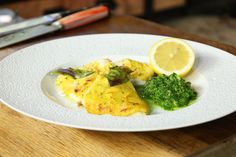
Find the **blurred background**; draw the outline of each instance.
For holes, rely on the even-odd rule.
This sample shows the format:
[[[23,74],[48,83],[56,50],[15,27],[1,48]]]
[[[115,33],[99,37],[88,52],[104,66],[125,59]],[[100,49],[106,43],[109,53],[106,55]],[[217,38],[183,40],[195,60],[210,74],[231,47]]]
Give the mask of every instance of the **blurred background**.
[[[113,14],[130,15],[142,18],[175,28],[182,31],[194,34],[235,46],[236,46],[236,0],[0,0],[0,25],[5,25],[26,19],[36,17],[47,14],[65,10],[77,9],[86,6],[92,6],[99,3],[108,2],[113,6]]]

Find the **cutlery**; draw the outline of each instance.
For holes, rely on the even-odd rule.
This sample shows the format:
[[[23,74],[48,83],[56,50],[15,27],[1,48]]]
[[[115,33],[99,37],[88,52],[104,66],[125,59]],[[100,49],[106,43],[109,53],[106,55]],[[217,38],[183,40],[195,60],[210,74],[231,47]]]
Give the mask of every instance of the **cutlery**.
[[[0,38],[0,48],[2,48],[16,43],[30,39],[53,32],[61,30],[66,30],[85,25],[96,21],[106,17],[109,15],[109,10],[107,6],[101,5],[102,6],[97,6],[86,10],[74,13],[58,20],[50,24],[45,24],[21,30],[17,32],[4,36]]]
[[[6,35],[17,31],[31,27],[33,27],[39,25],[45,24],[49,24],[63,17],[71,14],[77,12],[87,9],[89,9],[85,7],[83,8],[82,8],[74,10],[64,11],[56,13],[50,14],[35,18],[27,20],[17,23],[6,26],[0,27],[0,36]]]

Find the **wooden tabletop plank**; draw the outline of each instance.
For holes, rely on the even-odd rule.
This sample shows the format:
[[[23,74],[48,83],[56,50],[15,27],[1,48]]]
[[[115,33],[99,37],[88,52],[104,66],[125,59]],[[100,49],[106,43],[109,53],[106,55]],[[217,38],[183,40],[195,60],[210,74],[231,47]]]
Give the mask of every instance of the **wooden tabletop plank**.
[[[65,127],[52,124],[33,119],[16,112],[3,104],[0,104],[0,157],[11,156],[87,156],[119,156],[117,157],[132,156],[179,157],[189,155],[205,148],[221,140],[236,134],[236,113],[231,114],[223,118],[207,123],[186,128],[142,133],[118,133],[91,131]],[[236,55],[236,50],[234,47],[209,40],[193,35],[177,31],[168,27],[129,16],[112,16],[112,17],[86,26],[65,32],[55,33],[26,42],[21,43],[11,47],[0,50],[0,59],[1,59],[17,50],[28,46],[40,42],[63,37],[86,34],[103,33],[141,33],[163,35],[188,39],[208,44],[225,50]]]

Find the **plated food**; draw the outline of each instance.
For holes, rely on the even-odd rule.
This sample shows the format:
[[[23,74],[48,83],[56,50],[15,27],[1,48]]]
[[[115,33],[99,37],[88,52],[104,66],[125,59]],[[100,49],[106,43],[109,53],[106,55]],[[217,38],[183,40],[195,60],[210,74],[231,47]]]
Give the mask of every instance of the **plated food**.
[[[193,65],[194,61],[194,51],[184,42],[178,39],[170,38],[157,43],[151,48],[150,55],[151,66],[146,63],[134,60],[129,58],[123,59],[117,62],[113,62],[109,59],[102,59],[93,61],[80,67],[76,67],[60,68],[49,73],[56,76],[55,85],[62,96],[79,106],[83,106],[88,113],[101,115],[102,114],[108,114],[116,116],[127,116],[135,114],[140,114],[147,115],[152,113],[152,109],[156,107],[160,107],[165,110],[175,110],[190,105],[197,97],[197,92],[191,87],[191,83],[186,81],[181,77],[188,73]]]
[[[212,121],[236,111],[235,101],[236,102],[235,92],[236,84],[231,83],[236,81],[236,73],[232,73],[232,69],[236,69],[235,57],[227,52],[211,46],[193,41],[185,40],[194,50],[196,58],[193,68],[187,75],[179,77],[191,83],[191,87],[197,92],[197,98],[186,107],[173,111],[165,110],[157,105],[155,105],[152,111],[152,105],[148,106],[150,111],[149,115],[144,114],[138,115],[133,114],[129,116],[113,116],[109,114],[89,114],[84,106],[78,107],[78,105],[62,95],[59,91],[55,83],[58,75],[50,75],[49,72],[60,68],[66,69],[70,67],[74,68],[81,67],[93,61],[109,58],[112,62],[116,63],[127,58],[151,65],[148,56],[150,49],[157,41],[161,41],[167,37],[160,36],[156,35],[119,33],[121,34],[103,34],[83,35],[55,40],[45,42],[22,49],[16,52],[0,61],[0,73],[2,74],[0,78],[0,101],[11,108],[19,112],[36,119],[60,125],[84,129],[104,131],[135,132],[133,131],[154,131],[185,127]],[[160,76],[160,74],[155,74],[153,77]],[[147,99],[138,95],[142,100]],[[145,82],[136,82],[141,85]],[[140,88],[135,88],[138,93]],[[171,76],[167,74],[165,78]],[[151,103],[145,102],[149,105]]]

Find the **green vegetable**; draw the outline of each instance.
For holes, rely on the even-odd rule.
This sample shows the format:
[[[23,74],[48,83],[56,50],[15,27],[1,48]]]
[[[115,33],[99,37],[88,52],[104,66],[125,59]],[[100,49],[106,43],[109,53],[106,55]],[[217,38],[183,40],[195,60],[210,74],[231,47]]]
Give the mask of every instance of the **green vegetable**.
[[[143,87],[140,93],[142,97],[148,101],[150,101],[166,110],[175,110],[182,107],[188,106],[190,102],[196,99],[197,98],[197,94],[195,90],[191,87],[191,83],[186,81],[178,76],[178,75],[174,73],[168,76],[164,74],[156,77],[153,77],[149,80],[146,83]]]
[[[77,69],[70,68],[64,69],[60,69],[62,68],[58,69],[49,73],[52,75],[65,74],[66,74],[71,76],[75,78],[82,78],[90,75],[94,72],[91,71],[83,70],[77,68]]]
[[[78,78],[83,78],[88,76],[92,74],[93,72],[92,71],[77,69],[73,69],[71,70],[75,73],[75,77]]]
[[[120,66],[113,66],[112,68],[111,66],[109,73],[104,75],[109,81],[109,83],[112,87],[113,86],[124,83],[128,81],[129,81],[129,76],[128,78],[130,71],[124,67]]]

